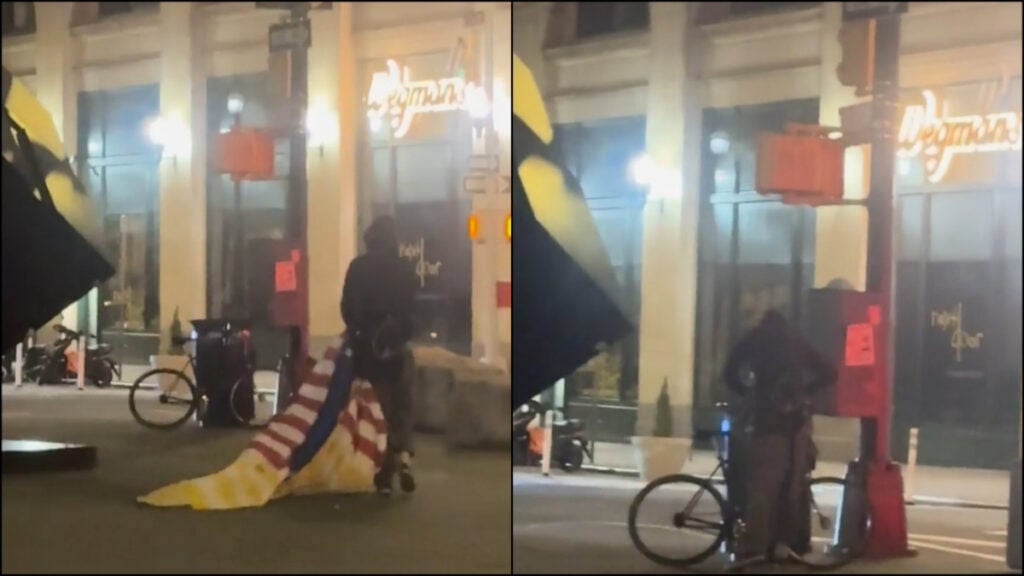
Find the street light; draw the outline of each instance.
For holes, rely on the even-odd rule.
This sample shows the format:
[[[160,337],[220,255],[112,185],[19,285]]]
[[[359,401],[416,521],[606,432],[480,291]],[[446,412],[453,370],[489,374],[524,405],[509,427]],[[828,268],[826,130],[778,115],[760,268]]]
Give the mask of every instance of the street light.
[[[176,164],[178,157],[187,156],[190,151],[190,137],[188,129],[178,116],[160,116],[151,120],[146,127],[147,134],[151,142],[161,148],[163,157],[171,157]]]
[[[655,170],[655,165],[649,155],[643,153],[633,158],[629,166],[629,174],[633,183],[641,187],[649,187],[653,181]]]

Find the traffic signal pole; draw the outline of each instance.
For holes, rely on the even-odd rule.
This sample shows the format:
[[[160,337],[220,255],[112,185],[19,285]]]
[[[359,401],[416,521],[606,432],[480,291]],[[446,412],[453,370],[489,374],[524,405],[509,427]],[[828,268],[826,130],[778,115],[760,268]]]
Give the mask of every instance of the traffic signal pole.
[[[867,291],[877,293],[883,305],[882,324],[884,328],[884,373],[882,410],[877,418],[863,419],[861,433],[861,454],[865,462],[887,462],[889,458],[889,441],[892,414],[893,362],[893,246],[894,183],[896,152],[896,134],[898,127],[900,15],[892,14],[879,17],[875,22],[875,35],[872,115],[873,119],[870,161],[870,193],[867,200],[869,218],[867,272]]]
[[[296,268],[298,288],[303,291],[300,295],[303,322],[291,328],[289,354],[292,361],[290,382],[296,390],[308,355],[308,333],[309,287],[308,283],[309,257],[307,237],[307,195],[308,188],[306,168],[307,157],[306,112],[308,104],[308,45],[294,47],[290,52],[289,80],[290,134],[289,191],[286,199],[287,215],[287,235],[300,252],[300,265]],[[291,4],[291,22],[300,22],[308,19],[310,3],[296,2]]]

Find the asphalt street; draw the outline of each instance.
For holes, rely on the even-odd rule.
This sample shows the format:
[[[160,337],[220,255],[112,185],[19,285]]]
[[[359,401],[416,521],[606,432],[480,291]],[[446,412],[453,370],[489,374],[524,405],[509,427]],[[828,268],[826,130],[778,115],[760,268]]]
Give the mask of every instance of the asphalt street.
[[[2,573],[16,573],[510,573],[512,564],[511,535],[511,466],[508,452],[459,452],[446,450],[440,438],[420,436],[416,466],[419,487],[416,494],[385,499],[374,495],[327,495],[287,498],[257,509],[224,512],[154,509],[135,504],[136,497],[169,483],[211,473],[230,463],[245,446],[253,431],[239,430],[204,430],[192,423],[171,433],[145,430],[130,419],[125,390],[40,389],[31,385],[16,391],[3,385],[3,437],[96,444],[100,463],[93,471],[37,475],[4,475],[2,481]]]
[[[626,518],[630,502],[643,485],[639,480],[584,473],[574,475],[556,474],[546,479],[534,470],[517,470],[513,476],[514,522],[514,574],[578,573],[583,574],[632,574],[681,572],[653,564],[633,548],[627,532]],[[1007,511],[939,507],[911,506],[907,509],[909,539],[917,557],[874,561],[860,560],[837,571],[841,573],[988,573],[1011,573],[1004,563]],[[696,573],[720,573],[725,566],[723,557],[716,556],[690,570]],[[762,566],[749,573],[808,573],[807,569],[797,566]]]

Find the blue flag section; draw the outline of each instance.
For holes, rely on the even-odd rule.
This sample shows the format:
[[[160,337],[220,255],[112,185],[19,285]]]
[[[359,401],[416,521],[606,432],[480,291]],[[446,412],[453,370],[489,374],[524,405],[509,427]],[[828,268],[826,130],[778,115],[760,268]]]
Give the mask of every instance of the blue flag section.
[[[340,349],[335,357],[335,368],[328,384],[326,397],[306,435],[305,441],[294,449],[290,463],[290,468],[294,473],[306,466],[325,444],[337,425],[338,414],[342,412],[350,399],[353,382],[355,378],[350,347],[343,336]]]
[[[629,334],[634,328],[625,312],[621,291],[594,221],[577,182],[558,158],[543,101],[531,74],[517,57],[513,59],[513,207],[517,228],[512,260],[513,275],[512,354],[514,368],[512,372],[513,406],[517,407],[571,373],[598,353],[601,344],[611,344]]]

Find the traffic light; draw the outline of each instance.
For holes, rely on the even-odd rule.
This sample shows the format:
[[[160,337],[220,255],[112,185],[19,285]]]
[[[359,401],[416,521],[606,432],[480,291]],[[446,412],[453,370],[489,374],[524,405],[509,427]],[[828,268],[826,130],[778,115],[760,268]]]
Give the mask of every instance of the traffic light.
[[[467,219],[467,237],[471,240],[477,240],[479,236],[480,228],[480,224],[478,216],[474,214],[470,214]]]
[[[507,241],[511,242],[511,235],[512,225],[511,218],[512,218],[511,214],[507,214],[505,218],[504,225],[504,234]]]
[[[844,23],[841,25],[838,37],[842,53],[842,58],[836,69],[837,76],[843,86],[855,87],[857,96],[865,96],[871,93],[873,81],[875,40],[875,21],[870,19]]]

